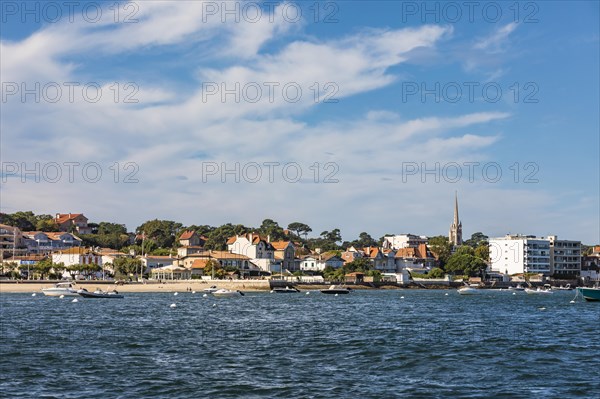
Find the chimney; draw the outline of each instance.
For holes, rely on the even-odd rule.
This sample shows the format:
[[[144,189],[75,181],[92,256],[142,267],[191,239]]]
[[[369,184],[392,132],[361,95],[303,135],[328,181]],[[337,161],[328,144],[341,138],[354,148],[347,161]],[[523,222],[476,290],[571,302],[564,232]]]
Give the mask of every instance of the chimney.
[[[270,243],[270,235],[267,235],[267,242]]]
[[[248,239],[252,244],[253,238],[253,233],[249,233],[248,235]]]

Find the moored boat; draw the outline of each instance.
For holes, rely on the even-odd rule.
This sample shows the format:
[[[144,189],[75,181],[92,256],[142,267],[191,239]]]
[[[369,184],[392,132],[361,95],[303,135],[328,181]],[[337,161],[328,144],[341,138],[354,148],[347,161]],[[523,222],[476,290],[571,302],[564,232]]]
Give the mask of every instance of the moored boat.
[[[277,287],[279,288],[274,288],[272,291],[276,293],[296,293],[300,292],[297,288],[293,287],[286,286],[285,288]]]
[[[327,289],[320,290],[321,293],[326,294],[349,294],[351,290],[347,288],[339,286],[332,285]]]
[[[241,291],[237,290],[233,291],[234,290],[224,289],[219,289],[213,292],[212,291],[212,295],[216,297],[229,297],[244,296],[244,295]]]
[[[116,290],[110,291],[103,291],[99,289],[97,289],[93,292],[89,292],[85,288],[77,291],[78,295],[79,295],[85,298],[112,298],[117,299],[125,297],[121,294],[119,294]]]
[[[521,284],[517,284],[517,286],[511,286],[508,288],[509,290],[518,291],[524,291],[525,289]]]
[[[573,290],[573,289],[570,284],[567,284],[566,286],[554,287],[550,288],[553,290]]]
[[[203,290],[203,292],[209,293],[213,293],[219,289],[214,285],[210,287]]]
[[[465,286],[458,289],[457,292],[461,295],[472,295],[479,294],[479,290],[475,288],[469,286]]]
[[[586,301],[600,301],[600,288],[594,288],[578,287],[577,290],[583,297]]]
[[[54,287],[41,289],[45,296],[54,296],[58,297],[63,296],[79,296],[77,290],[73,287],[73,283],[67,282],[63,282],[57,283]]]

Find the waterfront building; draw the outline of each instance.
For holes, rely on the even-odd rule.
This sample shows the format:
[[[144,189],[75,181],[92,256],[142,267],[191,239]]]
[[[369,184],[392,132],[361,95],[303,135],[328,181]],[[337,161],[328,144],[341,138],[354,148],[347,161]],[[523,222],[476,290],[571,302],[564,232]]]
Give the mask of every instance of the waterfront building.
[[[449,241],[455,246],[462,245],[462,223],[459,219],[457,194],[455,192],[454,216],[449,232]]]
[[[196,247],[203,247],[206,241],[206,237],[198,235],[195,231],[188,230],[183,232],[179,238],[179,242],[181,246],[187,247],[191,246]]]
[[[67,232],[49,232],[32,231],[28,232],[23,232],[23,244],[27,249],[27,253],[38,254],[49,253],[53,251],[59,251],[81,246],[82,241],[79,237]]]
[[[305,271],[323,271],[327,266],[337,269],[342,267],[344,263],[343,259],[333,253],[327,253],[323,254],[315,254],[307,255],[301,258],[300,265],[300,270]]]
[[[90,249],[85,248],[81,247],[74,247],[69,249],[53,253],[52,256],[52,263],[63,263],[66,267],[78,264],[96,264],[102,267],[102,255],[99,253]]]
[[[260,267],[261,270],[269,272],[283,272],[282,264],[283,265],[282,261],[276,260],[274,255],[275,249],[270,243],[269,236],[266,239],[255,233],[248,233],[243,235],[237,235],[229,238],[227,242],[228,250],[233,254],[244,255],[251,259],[252,263]]]
[[[65,232],[77,232],[81,234],[92,234],[92,229],[88,225],[88,219],[82,214],[75,214],[69,213],[65,214],[57,213],[55,219],[55,221],[58,226],[60,231]]]
[[[19,251],[16,249],[22,246],[22,233],[20,229],[16,227],[0,224],[0,261],[7,256],[11,256],[23,251]]]
[[[388,249],[393,249],[395,250],[403,248],[415,248],[422,244],[427,244],[428,236],[420,236],[408,233],[410,234],[401,234],[392,236],[388,236],[384,237],[383,248]]]
[[[550,272],[553,277],[558,278],[566,278],[579,277],[581,270],[581,253],[581,241],[563,240],[559,240],[557,236],[548,236],[550,243]]]
[[[408,247],[400,249],[394,254],[395,266],[396,272],[401,272],[405,269],[416,270],[429,270],[435,266],[436,260],[435,258],[429,249],[426,244],[421,244],[417,247]]]
[[[489,239],[490,258],[491,262],[490,267],[491,271],[512,275],[522,273],[538,273],[548,276],[551,274],[550,261],[550,240],[542,237],[538,238],[534,236],[512,235],[507,235],[504,237]]]
[[[160,256],[156,255],[145,255],[140,257],[141,262],[143,267],[146,272],[153,269],[158,268],[169,266],[173,266],[177,262],[177,258],[175,258],[171,255],[164,255]]]
[[[274,241],[269,243],[274,247],[274,256],[275,260],[281,262],[284,270],[293,271],[297,270],[295,262],[295,249],[294,244],[290,241]]]

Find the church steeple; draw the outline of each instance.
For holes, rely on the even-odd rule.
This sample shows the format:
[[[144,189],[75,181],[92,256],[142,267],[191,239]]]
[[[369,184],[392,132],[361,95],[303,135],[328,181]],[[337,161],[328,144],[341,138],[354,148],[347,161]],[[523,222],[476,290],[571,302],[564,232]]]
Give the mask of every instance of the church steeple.
[[[459,219],[458,205],[457,192],[455,192],[454,216],[452,225],[451,225],[449,233],[449,240],[453,245],[457,246],[462,244],[462,224]]]

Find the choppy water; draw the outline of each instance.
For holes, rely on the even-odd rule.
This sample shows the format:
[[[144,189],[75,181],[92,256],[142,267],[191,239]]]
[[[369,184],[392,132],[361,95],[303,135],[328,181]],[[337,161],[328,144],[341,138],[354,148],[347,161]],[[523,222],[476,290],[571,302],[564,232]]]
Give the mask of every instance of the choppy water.
[[[129,294],[122,300],[79,299],[77,303],[64,299],[18,294],[0,295],[0,398],[235,398],[284,398],[491,397],[550,397],[563,398],[600,397],[600,303],[569,303],[575,292],[563,292],[552,295],[513,295],[509,292],[487,292],[478,296],[460,296],[453,291],[361,291],[338,297],[313,292],[309,295],[257,293],[230,299],[203,298],[201,294]]]

